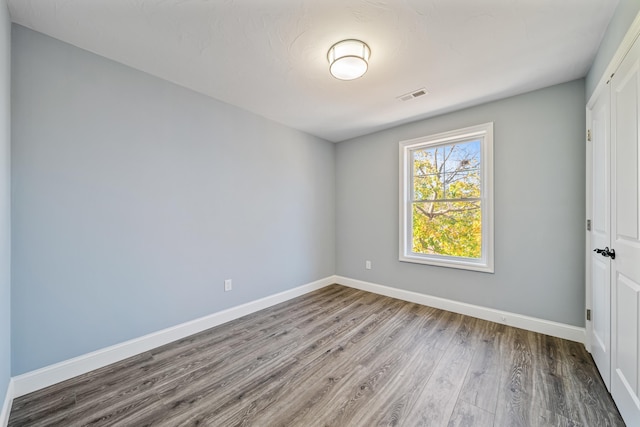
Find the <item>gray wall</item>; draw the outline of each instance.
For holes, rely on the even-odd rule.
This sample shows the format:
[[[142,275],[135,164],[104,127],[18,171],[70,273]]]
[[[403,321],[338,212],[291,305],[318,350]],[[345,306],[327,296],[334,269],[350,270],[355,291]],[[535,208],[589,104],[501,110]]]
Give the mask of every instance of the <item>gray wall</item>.
[[[585,82],[580,80],[407,125],[333,145],[20,27],[13,26],[13,251],[12,334],[13,376],[34,369],[271,294],[336,273],[340,275],[580,326],[583,322],[584,120]],[[398,262],[398,141],[494,120],[495,124],[496,271],[495,275]],[[0,174],[6,177],[0,190],[0,286],[0,393],[4,393],[9,375],[9,273],[8,122],[0,139]],[[636,0],[621,0],[585,84],[590,94],[640,6]],[[8,80],[9,25],[3,8],[0,54],[6,58],[0,79]],[[233,277],[235,290],[222,293],[222,280]],[[8,86],[0,84],[1,99],[8,100]],[[0,109],[0,120],[9,120],[7,105]],[[373,260],[373,270],[364,270],[364,259]]]
[[[10,311],[10,251],[11,247],[10,226],[10,78],[10,60],[11,24],[5,0],[0,0],[0,409],[3,404],[11,372]]]
[[[335,145],[155,78],[19,26],[13,26],[13,284],[12,301],[13,375],[19,374],[332,275],[335,270]],[[233,278],[234,291],[223,293],[223,279]]]
[[[585,159],[584,136],[584,80],[579,80],[398,127],[338,144],[336,170],[336,221],[337,274],[389,286],[579,326],[584,326],[584,171]],[[398,262],[398,141],[483,123],[494,121],[495,233],[495,274],[484,273]],[[366,259],[373,261],[372,271],[364,268]]]
[[[634,19],[640,11],[640,0],[620,0],[606,31],[593,64],[590,69],[586,78],[586,91],[587,101],[595,89],[600,79],[603,74]]]

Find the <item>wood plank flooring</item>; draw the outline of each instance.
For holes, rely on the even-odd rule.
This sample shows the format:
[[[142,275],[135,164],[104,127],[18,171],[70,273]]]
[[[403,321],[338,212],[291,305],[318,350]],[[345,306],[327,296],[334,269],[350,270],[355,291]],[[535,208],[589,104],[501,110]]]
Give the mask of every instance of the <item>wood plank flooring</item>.
[[[331,286],[14,400],[8,426],[446,426],[620,426],[624,425],[588,354],[580,344],[340,286]]]

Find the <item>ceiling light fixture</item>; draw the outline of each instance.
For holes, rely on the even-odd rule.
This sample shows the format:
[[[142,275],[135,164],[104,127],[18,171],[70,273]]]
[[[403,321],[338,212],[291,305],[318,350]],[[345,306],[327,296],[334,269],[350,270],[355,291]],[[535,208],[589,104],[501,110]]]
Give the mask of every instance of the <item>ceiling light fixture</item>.
[[[365,74],[368,68],[368,61],[371,53],[369,46],[365,43],[358,40],[350,39],[341,41],[333,45],[329,50],[327,56],[330,66],[330,73],[336,78],[342,80],[351,80],[356,79]]]

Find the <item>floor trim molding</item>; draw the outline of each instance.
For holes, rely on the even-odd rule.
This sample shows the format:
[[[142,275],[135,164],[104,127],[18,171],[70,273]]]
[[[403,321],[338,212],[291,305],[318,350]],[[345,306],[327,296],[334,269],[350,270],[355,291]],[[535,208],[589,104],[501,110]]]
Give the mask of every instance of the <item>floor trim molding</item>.
[[[585,342],[585,328],[560,323],[447,299],[335,275],[269,296],[137,338],[13,377],[10,382],[0,419],[0,427],[7,425],[11,401],[15,398],[105,366],[174,341],[297,297],[335,283],[341,285],[398,299],[508,325],[565,339],[581,343]]]
[[[586,335],[585,328],[578,327],[557,322],[527,316],[485,307],[400,289],[378,284],[339,276],[335,276],[336,283],[346,286],[427,306],[449,311],[507,325],[553,336],[584,344]]]
[[[215,313],[146,335],[48,366],[13,377],[13,397],[18,397],[105,366],[174,341],[219,325],[319,289],[335,283],[335,276],[330,276],[320,280]]]
[[[4,402],[0,411],[0,427],[6,427],[8,424],[11,407],[14,396],[14,383],[13,379],[10,379],[7,388],[5,396]]]

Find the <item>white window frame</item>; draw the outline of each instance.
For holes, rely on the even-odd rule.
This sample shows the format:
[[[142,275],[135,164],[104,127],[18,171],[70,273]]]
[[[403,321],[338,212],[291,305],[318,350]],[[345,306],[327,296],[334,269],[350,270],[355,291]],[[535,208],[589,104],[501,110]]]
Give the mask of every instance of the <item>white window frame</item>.
[[[493,122],[399,142],[399,172],[400,177],[399,202],[399,261],[425,264],[445,267],[494,273],[494,236],[493,193]],[[414,253],[412,249],[412,167],[411,151],[420,148],[433,147],[471,140],[481,138],[481,164],[480,168],[481,188],[482,244],[481,258],[477,259],[462,257]]]

